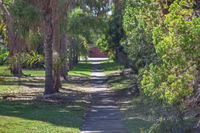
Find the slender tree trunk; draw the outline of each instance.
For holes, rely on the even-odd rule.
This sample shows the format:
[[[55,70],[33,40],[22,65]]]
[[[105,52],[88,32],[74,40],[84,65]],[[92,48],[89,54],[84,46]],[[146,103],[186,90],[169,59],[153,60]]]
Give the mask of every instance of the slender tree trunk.
[[[44,94],[51,94],[55,93],[55,91],[53,85],[54,85],[53,74],[52,69],[53,71],[53,56],[52,52],[53,52],[52,48],[53,40],[53,27],[52,18],[53,20],[52,7],[53,9],[51,2],[54,0],[43,0],[43,11],[44,25],[43,23],[44,29],[44,37],[45,35],[44,42],[45,60],[45,90]]]
[[[14,39],[18,37],[15,36],[14,24],[14,20],[12,18],[8,18],[10,19],[7,19],[7,22],[8,26],[7,24],[8,38],[8,47],[10,55],[10,59],[11,58],[17,55],[18,53],[19,55],[21,51],[21,47],[20,45],[22,44],[19,44],[20,39],[18,38],[19,39]],[[18,61],[21,59],[17,59],[19,60],[15,62],[11,65],[10,70],[13,75],[22,75],[22,70],[21,63]]]
[[[8,36],[8,49],[10,54],[10,58],[11,58],[16,55],[20,53],[21,51],[21,46],[19,45],[22,45],[18,43],[18,39],[16,39],[14,24],[15,22],[12,15],[11,14],[5,5],[2,0],[0,0],[0,7],[2,10],[5,17],[6,21]],[[15,75],[22,75],[22,71],[21,64],[18,62],[17,62],[13,64],[10,69],[12,74]]]
[[[62,63],[63,61],[61,68],[61,75],[66,81],[67,79],[68,68],[67,61],[67,48],[68,38],[66,34],[62,34],[61,37],[61,51]]]
[[[73,43],[71,39],[69,39],[70,43],[68,44],[69,54],[69,69],[71,70],[73,67],[73,51],[74,53],[73,47]]]
[[[53,51],[54,64],[55,64],[53,69],[54,79],[54,88],[56,92],[59,92],[59,88],[60,89],[62,85],[61,84],[60,76],[61,64],[60,65],[61,61],[61,49],[60,38],[59,17],[58,4],[58,0],[53,0],[52,4],[53,10]]]
[[[68,59],[70,55],[70,52],[68,51],[69,47],[70,44],[71,46],[71,42],[70,38],[71,40],[70,35],[69,37],[66,33],[62,33],[61,38],[61,52],[62,64],[60,73],[62,77],[66,80],[67,80],[67,77],[69,69],[69,64],[71,63],[67,62],[71,59]],[[74,7],[75,9],[76,3],[76,1],[68,1],[65,6],[66,10],[65,15],[64,14],[62,18],[63,20],[64,21],[68,21],[68,18],[66,14],[68,14]]]

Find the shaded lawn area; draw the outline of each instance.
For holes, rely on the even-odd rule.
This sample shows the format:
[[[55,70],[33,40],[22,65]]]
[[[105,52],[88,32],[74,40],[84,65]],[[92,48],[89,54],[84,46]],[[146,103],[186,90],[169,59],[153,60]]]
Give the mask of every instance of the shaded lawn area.
[[[129,89],[129,90],[133,89],[134,85],[133,79],[136,77],[133,75],[122,75],[124,76],[117,74],[112,74],[114,75],[109,75],[108,78],[108,82],[107,80],[108,86],[111,90],[119,91],[117,90]]]
[[[130,133],[141,133],[142,129],[143,130],[149,129],[152,125],[156,123],[155,116],[154,112],[152,108],[153,108],[151,104],[143,103],[140,97],[134,98],[131,99],[133,100],[121,101],[120,104],[120,108],[124,116],[124,122],[125,124],[128,128]]]
[[[102,69],[106,75],[108,75],[119,72],[122,70],[123,66],[120,65],[114,61],[110,59],[108,60],[102,61],[101,63]]]
[[[83,106],[79,105],[68,105],[62,104],[44,103],[40,102],[20,101],[2,101],[1,99],[0,104],[0,132],[3,133],[79,133],[80,131],[80,127],[83,120],[84,108]]]
[[[0,93],[18,93],[23,91],[23,89],[27,89],[27,91],[32,89],[39,88],[43,88],[44,86],[44,78],[34,77],[18,77],[4,76],[0,82]]]
[[[58,99],[49,99],[48,103],[45,98],[40,101],[35,100],[35,97],[40,97],[43,95],[44,87],[44,70],[23,70],[23,74],[31,76],[13,77],[10,73],[7,66],[0,66],[0,129],[0,133],[79,133],[83,118],[87,101],[87,94],[83,92],[85,87],[86,89],[90,84],[88,77],[90,76],[91,72],[92,65],[88,63],[81,62],[71,71],[69,73],[68,81],[63,81],[63,87],[60,92]],[[1,99],[5,97],[10,96],[5,100]],[[17,97],[11,97],[15,95]]]
[[[22,88],[43,88],[44,86],[44,78],[38,78],[40,77],[44,77],[45,71],[41,69],[23,69],[23,73],[28,76],[16,77],[12,77],[12,76],[9,70],[8,66],[0,66],[0,93],[5,92],[16,92],[14,93],[20,92]],[[81,78],[88,77],[91,75],[92,64],[89,62],[88,63],[84,62],[81,62],[78,64],[68,73],[69,79],[68,81],[63,81],[63,86],[77,87],[77,84],[82,83],[83,80],[83,86],[89,84],[89,83],[88,79],[84,79],[85,81]],[[80,80],[80,82],[76,82],[79,80]]]

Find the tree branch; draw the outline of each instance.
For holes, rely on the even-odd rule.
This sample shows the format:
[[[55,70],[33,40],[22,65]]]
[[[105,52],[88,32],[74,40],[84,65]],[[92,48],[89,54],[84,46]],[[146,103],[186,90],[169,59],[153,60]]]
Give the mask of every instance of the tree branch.
[[[7,15],[5,16],[10,17],[11,15],[7,8],[6,7],[3,1],[4,0],[0,0],[0,7],[3,11],[4,15]]]

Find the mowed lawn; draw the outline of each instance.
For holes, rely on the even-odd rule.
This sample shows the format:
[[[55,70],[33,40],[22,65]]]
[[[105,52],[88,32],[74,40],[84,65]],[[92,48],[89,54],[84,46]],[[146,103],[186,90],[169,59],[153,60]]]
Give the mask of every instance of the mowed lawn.
[[[42,69],[23,69],[23,74],[26,76],[18,77],[12,77],[12,76],[9,70],[8,66],[0,66],[0,93],[5,92],[11,92],[13,93],[20,92],[21,87],[22,88],[27,88],[44,87],[44,79],[40,78],[35,78],[38,77],[44,77],[45,73],[46,72]],[[73,76],[88,77],[91,75],[92,64],[89,62],[80,62],[70,71],[68,73],[69,76]]]
[[[103,72],[107,75],[108,75],[119,72],[123,69],[123,66],[120,65],[113,60],[111,59],[103,61],[102,60],[101,64]]]
[[[81,125],[82,124],[85,110],[85,101],[81,100],[81,102],[76,102],[81,99],[76,99],[71,101],[62,102],[51,100],[47,102],[42,100],[36,101],[38,100],[32,100],[24,98],[20,99],[16,98],[4,100],[0,97],[0,133],[79,133]],[[39,78],[44,76],[44,70],[23,70],[23,73],[28,76],[18,77],[12,77],[9,71],[7,66],[0,66],[0,96],[8,95],[21,95],[21,93],[26,96],[42,96],[43,94],[44,82],[44,78]],[[69,72],[70,76],[76,75],[74,76],[86,77],[90,76],[92,66],[88,63],[82,62],[76,66],[73,70]],[[65,81],[63,85],[64,88],[60,91],[68,98],[82,92],[75,87],[82,88],[77,84],[70,86],[71,84]]]
[[[80,127],[83,120],[84,109],[82,106],[78,105],[65,105],[43,103],[26,101],[0,101],[0,133],[79,133],[80,131]]]
[[[92,66],[91,62],[81,62],[79,63],[74,67],[72,71],[68,71],[70,72],[68,74],[72,76],[78,76],[89,77],[91,75],[92,71],[91,72]]]

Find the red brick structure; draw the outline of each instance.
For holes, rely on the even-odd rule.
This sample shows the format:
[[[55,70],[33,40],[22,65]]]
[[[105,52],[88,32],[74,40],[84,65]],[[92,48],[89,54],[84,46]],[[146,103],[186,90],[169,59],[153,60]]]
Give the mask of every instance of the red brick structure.
[[[95,47],[91,47],[89,51],[89,57],[92,58],[108,58],[108,55],[107,55],[100,51],[100,49],[98,49],[98,48],[94,46]]]

